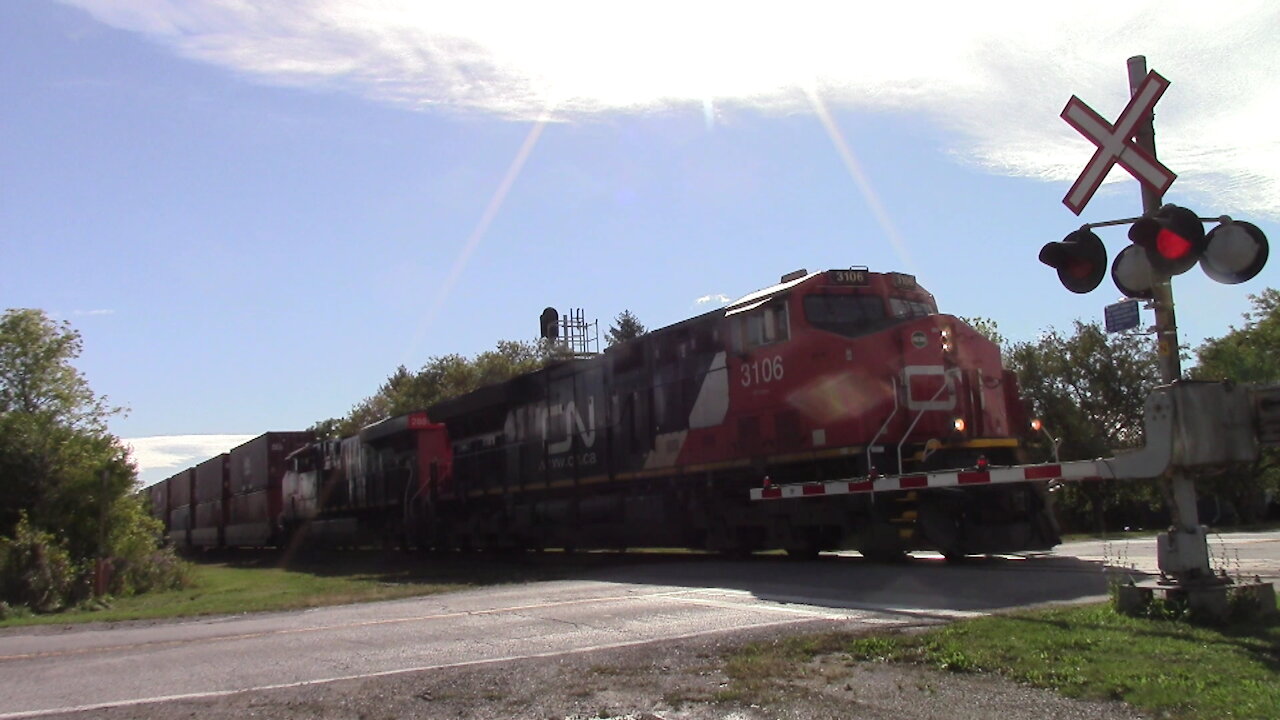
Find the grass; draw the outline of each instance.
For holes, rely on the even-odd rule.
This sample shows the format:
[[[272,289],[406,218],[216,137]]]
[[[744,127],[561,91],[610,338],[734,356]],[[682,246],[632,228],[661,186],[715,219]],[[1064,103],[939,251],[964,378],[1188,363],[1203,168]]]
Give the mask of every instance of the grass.
[[[456,555],[439,557],[391,554],[373,551],[331,552],[285,558],[277,552],[212,554],[191,563],[191,584],[183,589],[91,602],[84,607],[47,615],[22,614],[0,622],[0,627],[169,618],[191,616],[285,610],[418,596],[482,586],[563,577],[582,561],[553,554],[544,559]]]
[[[785,696],[786,688],[777,683],[819,656],[844,656],[851,662],[903,662],[927,665],[949,672],[987,672],[1072,697],[1123,701],[1158,717],[1192,720],[1230,718],[1274,719],[1280,716],[1280,620],[1255,621],[1222,627],[1197,626],[1175,621],[1125,617],[1106,604],[1020,612],[965,621],[922,633],[857,636],[830,633],[741,648],[725,659],[726,673],[734,680],[724,700],[766,702]]]

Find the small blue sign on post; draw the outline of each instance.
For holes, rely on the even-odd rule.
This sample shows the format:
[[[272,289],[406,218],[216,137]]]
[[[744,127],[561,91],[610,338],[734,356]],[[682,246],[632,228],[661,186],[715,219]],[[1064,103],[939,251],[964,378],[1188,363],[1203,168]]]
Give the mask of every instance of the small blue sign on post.
[[[1105,326],[1107,333],[1123,332],[1138,327],[1140,323],[1139,312],[1139,302],[1135,300],[1129,300],[1106,306],[1104,310]]]

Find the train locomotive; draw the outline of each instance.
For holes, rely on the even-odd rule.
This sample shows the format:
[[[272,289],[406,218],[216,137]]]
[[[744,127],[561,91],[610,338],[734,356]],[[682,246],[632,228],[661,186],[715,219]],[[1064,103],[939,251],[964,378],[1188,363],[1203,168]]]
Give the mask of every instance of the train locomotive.
[[[909,275],[855,268],[785,275],[779,283],[707,313],[609,347],[602,354],[564,359],[538,370],[365,428],[356,437],[296,442],[277,481],[267,484],[265,531],[237,534],[259,544],[366,541],[373,539],[439,549],[489,549],[683,547],[737,553],[780,548],[804,557],[829,549],[855,548],[871,558],[892,559],[912,550],[931,549],[951,556],[1047,549],[1060,542],[1045,486],[1034,483],[837,496],[798,503],[751,502],[748,490],[762,485],[1023,463],[1028,420],[1014,374],[1002,367],[998,346],[957,317],[939,314],[933,297]],[[173,498],[201,494],[167,488],[165,510],[174,542],[209,546],[208,520],[173,505]],[[241,544],[223,530],[220,544]],[[190,470],[165,482],[189,482]]]

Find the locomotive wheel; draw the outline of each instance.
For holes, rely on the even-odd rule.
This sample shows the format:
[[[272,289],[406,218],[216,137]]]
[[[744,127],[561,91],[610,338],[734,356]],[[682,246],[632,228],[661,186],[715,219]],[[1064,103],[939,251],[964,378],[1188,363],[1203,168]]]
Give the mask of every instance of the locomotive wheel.
[[[897,527],[884,522],[875,522],[861,529],[856,544],[856,549],[868,560],[875,563],[901,563],[906,561],[907,557],[905,548],[900,538]]]

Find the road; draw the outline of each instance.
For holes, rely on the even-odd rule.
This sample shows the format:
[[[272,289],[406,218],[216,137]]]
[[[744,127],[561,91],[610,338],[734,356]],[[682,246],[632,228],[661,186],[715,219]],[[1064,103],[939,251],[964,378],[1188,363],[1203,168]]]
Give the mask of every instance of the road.
[[[347,680],[559,656],[766,627],[817,625],[846,628],[929,624],[1019,606],[1100,598],[1106,594],[1108,565],[1138,575],[1155,570],[1154,539],[1070,543],[1049,554],[975,560],[957,567],[926,555],[900,566],[873,565],[856,556],[830,555],[808,563],[770,557],[735,562],[706,556],[661,556],[590,572],[576,579],[496,587],[416,599],[292,612],[115,627],[18,629],[0,633],[0,720],[117,706],[134,707],[177,699],[211,698],[269,689],[327,684]],[[1234,574],[1280,581],[1280,533],[1246,533],[1214,539],[1215,562]]]

